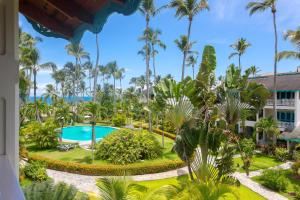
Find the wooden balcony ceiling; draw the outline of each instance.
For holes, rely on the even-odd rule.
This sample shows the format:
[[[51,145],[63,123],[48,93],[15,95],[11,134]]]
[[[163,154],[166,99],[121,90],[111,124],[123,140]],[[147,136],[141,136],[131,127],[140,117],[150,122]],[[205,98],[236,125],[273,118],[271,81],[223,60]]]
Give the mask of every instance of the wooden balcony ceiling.
[[[81,26],[90,27],[95,25],[95,16],[100,16],[98,12],[103,12],[103,15],[100,15],[103,19],[103,24],[105,23],[107,16],[113,12],[119,12],[127,15],[133,13],[137,8],[138,4],[140,0],[19,0],[19,6],[20,12],[32,23],[34,28],[38,27],[45,30],[49,29],[48,33],[51,32],[58,35],[63,38],[70,39],[74,37],[77,33],[76,29]],[[38,26],[34,26],[33,21]]]

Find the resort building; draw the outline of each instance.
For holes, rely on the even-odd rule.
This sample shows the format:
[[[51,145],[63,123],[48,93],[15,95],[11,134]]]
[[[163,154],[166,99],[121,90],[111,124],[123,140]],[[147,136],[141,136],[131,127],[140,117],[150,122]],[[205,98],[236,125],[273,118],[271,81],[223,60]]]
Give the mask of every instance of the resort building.
[[[298,68],[296,72],[285,73],[281,73],[277,75],[277,82],[276,105],[277,112],[276,114],[279,127],[281,133],[291,133],[296,127],[300,125],[300,68]],[[273,98],[274,92],[267,101],[266,106],[258,113],[256,117],[246,120],[246,129],[248,133],[252,133],[254,131],[253,128],[255,124],[260,118],[265,117],[270,117],[274,116],[273,111]],[[262,84],[271,91],[273,91],[273,87],[274,75],[263,75],[257,77],[251,78],[250,81],[254,81]],[[257,135],[257,142],[260,144],[265,141],[265,137],[262,133]]]

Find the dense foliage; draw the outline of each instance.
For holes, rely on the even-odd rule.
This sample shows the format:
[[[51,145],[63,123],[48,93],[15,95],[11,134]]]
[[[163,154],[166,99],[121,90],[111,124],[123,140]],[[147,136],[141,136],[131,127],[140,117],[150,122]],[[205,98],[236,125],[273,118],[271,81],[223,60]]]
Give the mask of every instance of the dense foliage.
[[[58,143],[58,133],[54,130],[58,127],[56,123],[50,118],[43,123],[37,122],[38,121],[33,121],[29,123],[21,129],[21,134],[27,141],[29,144],[30,142],[34,143],[37,148],[42,149],[47,149],[55,147]]]
[[[48,179],[48,176],[46,170],[46,165],[43,163],[39,161],[33,161],[29,163],[24,167],[24,172],[26,177],[34,181],[43,181]]]
[[[51,180],[50,180],[39,183],[34,183],[30,185],[23,188],[24,195],[27,200],[87,200],[89,199],[87,195],[82,193],[79,193],[77,189],[73,186],[72,185],[70,186],[64,183],[60,183],[56,184]]]
[[[284,191],[286,190],[289,183],[289,181],[284,175],[282,170],[265,170],[260,178],[262,180],[262,184],[267,187],[273,190],[280,191]]]
[[[282,162],[286,161],[289,157],[289,151],[285,148],[276,148],[275,151],[275,157],[278,161],[282,161]]]
[[[119,114],[115,115],[112,119],[112,124],[116,127],[121,127],[125,125],[126,121],[126,116],[123,114]]]
[[[106,137],[97,144],[96,149],[96,158],[109,161],[109,162],[117,164],[125,164],[132,163],[136,162],[140,160],[150,159],[154,159],[162,155],[162,148],[158,140],[153,135],[146,131],[137,131],[126,129],[121,129],[114,132]]]

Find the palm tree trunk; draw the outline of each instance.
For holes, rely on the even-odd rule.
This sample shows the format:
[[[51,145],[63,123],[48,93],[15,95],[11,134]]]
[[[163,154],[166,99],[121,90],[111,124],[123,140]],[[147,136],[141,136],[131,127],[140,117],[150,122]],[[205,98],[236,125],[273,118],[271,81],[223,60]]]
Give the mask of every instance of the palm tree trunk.
[[[94,82],[94,90],[93,97],[93,101],[96,102],[97,91],[96,90],[97,84],[98,70],[99,54],[99,47],[98,38],[98,34],[96,34],[96,45],[97,53],[95,67]]]
[[[241,69],[241,55],[239,53],[238,57],[239,63],[239,69]]]
[[[154,78],[154,82],[156,82],[156,75],[155,60],[155,51],[153,43],[152,45],[152,60],[153,68]]]
[[[113,91],[114,95],[113,93],[113,102],[114,110],[113,108],[115,114],[116,110],[116,103],[115,90],[116,87],[114,86],[116,85],[115,82],[115,78],[113,75],[113,83],[114,81]]]
[[[92,128],[92,146],[91,144],[92,148],[92,163],[94,160],[94,153],[95,139],[95,127],[93,123]]]
[[[148,14],[147,13],[146,20],[146,74],[147,90],[147,106],[149,106],[150,96],[150,92],[149,88],[150,82],[149,63],[150,62],[149,47],[149,41],[148,37],[149,33],[149,24],[150,18]],[[152,124],[151,113],[149,110],[148,115],[149,120],[148,122],[148,126],[150,133],[152,130]]]
[[[64,82],[61,82],[61,89],[63,100],[64,98]]]
[[[275,44],[274,67],[274,84],[273,82],[274,95],[273,112],[274,116],[273,116],[276,121],[277,119],[277,86],[277,63],[278,45],[278,36],[277,32],[276,17],[276,9],[274,3],[272,8],[273,18],[274,33],[275,39]]]
[[[181,81],[183,81],[185,77],[185,65],[187,53],[187,52],[186,48],[183,53],[184,54],[183,57],[182,72],[182,76]],[[188,31],[187,40],[187,45],[189,45],[190,41],[191,28],[192,24],[192,18],[190,18],[189,21]]]
[[[34,81],[34,99],[35,109],[36,113],[35,111],[36,115],[36,120],[40,121],[39,120],[39,115],[38,110],[37,99],[36,94],[37,86],[36,75],[37,77],[37,73],[34,69],[33,73]]]
[[[194,74],[194,65],[192,65],[193,78],[194,79],[195,79]]]

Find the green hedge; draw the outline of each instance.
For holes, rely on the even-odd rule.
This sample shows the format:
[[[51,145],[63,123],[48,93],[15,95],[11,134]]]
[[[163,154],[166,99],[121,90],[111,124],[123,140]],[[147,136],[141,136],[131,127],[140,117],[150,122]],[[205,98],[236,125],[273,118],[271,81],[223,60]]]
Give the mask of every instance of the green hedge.
[[[106,176],[123,176],[124,174],[129,175],[136,175],[149,174],[163,172],[175,169],[186,166],[183,162],[179,160],[169,161],[165,161],[161,163],[137,163],[126,165],[101,164],[83,164],[58,160],[50,159],[42,156],[36,155],[29,155],[28,160],[31,161],[41,161],[46,163],[47,168],[55,170],[73,173],[85,175]]]
[[[164,134],[164,136],[173,140],[175,140],[176,136],[176,135],[173,134],[165,131],[161,131],[163,130],[153,128],[153,129],[152,131],[157,134],[162,135]],[[140,128],[141,126],[138,124],[134,124],[135,129],[136,128]],[[148,126],[146,125],[142,125],[143,130],[144,129],[148,129]]]

